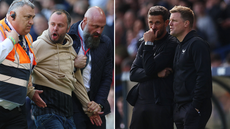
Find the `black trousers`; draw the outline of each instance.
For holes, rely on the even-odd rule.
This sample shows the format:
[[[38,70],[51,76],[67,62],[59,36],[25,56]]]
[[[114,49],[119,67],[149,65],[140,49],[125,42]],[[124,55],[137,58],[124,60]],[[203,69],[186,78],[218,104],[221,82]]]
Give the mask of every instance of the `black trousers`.
[[[135,105],[133,111],[132,118],[130,126],[130,129],[173,129],[173,106],[168,106],[170,105],[165,106],[161,105],[158,105],[154,103],[144,104],[138,100]]]
[[[0,106],[0,129],[28,129],[27,125],[26,112],[25,103],[23,106],[15,108],[16,109],[10,110],[4,109],[4,108]]]
[[[195,109],[195,107],[193,107],[191,103],[184,104],[183,106],[178,107],[178,104],[175,104],[174,113],[174,121],[176,125],[177,129],[205,129],[206,124],[208,121],[211,115],[212,109],[211,99],[208,99],[204,101],[200,109],[199,108],[200,112],[199,114]]]

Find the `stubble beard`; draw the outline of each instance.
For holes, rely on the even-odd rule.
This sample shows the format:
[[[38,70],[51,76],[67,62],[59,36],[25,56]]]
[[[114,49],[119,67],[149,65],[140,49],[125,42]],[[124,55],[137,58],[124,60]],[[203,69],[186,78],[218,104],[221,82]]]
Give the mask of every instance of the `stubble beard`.
[[[49,37],[52,42],[52,43],[56,44],[61,43],[59,44],[63,44],[63,42],[65,38],[65,34],[61,35],[58,36],[60,37],[56,40],[53,40],[52,37],[51,32],[49,32]]]

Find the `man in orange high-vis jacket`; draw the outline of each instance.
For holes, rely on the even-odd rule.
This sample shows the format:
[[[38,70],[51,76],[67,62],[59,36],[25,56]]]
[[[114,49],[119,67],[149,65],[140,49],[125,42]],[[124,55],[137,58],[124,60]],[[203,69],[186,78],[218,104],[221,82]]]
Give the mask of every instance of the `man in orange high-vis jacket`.
[[[0,115],[0,128],[11,129],[15,128],[20,129],[28,129],[27,124],[25,112],[25,104],[26,96],[28,96],[40,107],[46,107],[46,103],[40,98],[39,94],[44,91],[34,90],[34,89],[30,81],[30,75],[33,68],[36,64],[35,57],[31,45],[33,41],[29,33],[30,29],[33,24],[33,19],[35,15],[34,4],[27,0],[15,0],[10,6],[7,13],[6,17],[0,21]]]

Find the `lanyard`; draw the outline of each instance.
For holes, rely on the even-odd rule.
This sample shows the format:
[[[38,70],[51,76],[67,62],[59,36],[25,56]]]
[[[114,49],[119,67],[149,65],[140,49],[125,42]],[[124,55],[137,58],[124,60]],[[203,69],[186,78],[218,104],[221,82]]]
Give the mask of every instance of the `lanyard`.
[[[79,33],[79,32],[78,30],[78,34],[80,38],[81,42],[82,50],[84,51],[84,55],[86,55],[86,54],[90,49],[89,47],[85,52],[85,50],[83,46],[83,40]]]

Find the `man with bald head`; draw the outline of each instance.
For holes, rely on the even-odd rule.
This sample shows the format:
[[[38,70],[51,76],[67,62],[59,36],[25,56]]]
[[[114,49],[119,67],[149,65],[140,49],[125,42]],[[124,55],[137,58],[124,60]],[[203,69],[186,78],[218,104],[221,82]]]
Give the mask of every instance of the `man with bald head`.
[[[82,73],[83,79],[84,84],[87,90],[89,97],[91,101],[95,101],[98,105],[90,109],[90,110],[95,112],[102,111],[105,113],[101,115],[102,125],[97,127],[95,124],[91,124],[90,120],[87,117],[83,112],[81,104],[77,98],[73,96],[74,121],[77,128],[84,129],[106,129],[106,124],[105,115],[110,113],[110,107],[107,99],[110,87],[112,81],[113,59],[113,48],[111,40],[106,36],[101,34],[106,24],[106,18],[105,14],[101,8],[95,6],[88,9],[85,15],[83,20],[76,23],[71,26],[69,33],[73,40],[73,46],[78,55],[75,59],[75,65],[74,63],[75,68],[80,68]]]

